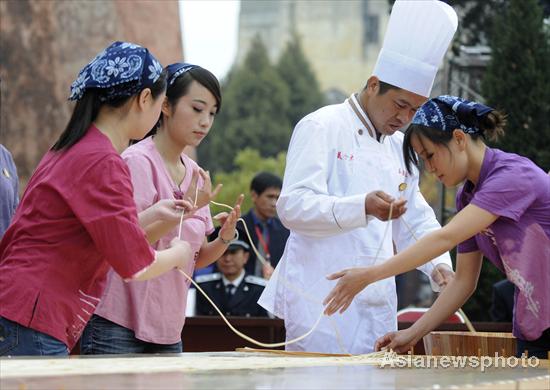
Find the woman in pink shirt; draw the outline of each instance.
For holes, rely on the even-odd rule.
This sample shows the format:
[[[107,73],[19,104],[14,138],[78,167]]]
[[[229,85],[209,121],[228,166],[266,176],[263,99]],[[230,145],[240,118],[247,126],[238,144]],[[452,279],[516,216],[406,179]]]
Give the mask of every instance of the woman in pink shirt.
[[[187,269],[192,257],[190,244],[176,239],[163,251],[153,251],[140,224],[147,229],[179,219],[181,212],[177,208],[189,202],[162,201],[137,216],[130,173],[120,154],[131,139],[140,139],[158,119],[166,90],[166,75],[159,63],[145,48],[126,42],[114,42],[82,69],[72,86],[70,99],[77,101],[71,118],[64,132],[39,164],[30,180],[11,224],[0,243],[0,355],[66,355],[80,337],[82,331],[100,301],[105,285],[105,278],[111,266],[124,280],[145,280],[159,275],[176,267]]]
[[[184,272],[191,277],[195,268],[204,267],[216,261],[226,250],[230,240],[234,239],[236,222],[240,215],[241,197],[221,228],[219,238],[208,244],[206,236],[214,230],[208,204],[219,188],[210,193],[210,176],[183,152],[186,146],[196,147],[206,137],[221,106],[221,95],[218,81],[212,73],[196,65],[177,63],[167,67],[168,77],[168,87],[159,123],[147,138],[130,147],[122,155],[130,169],[134,188],[134,197],[139,210],[145,209],[161,199],[195,199],[197,185],[205,190],[199,192],[197,203],[199,209],[182,225],[182,239],[190,243],[195,261],[187,265]],[[144,353],[182,353],[181,334],[184,323],[188,288],[190,283],[181,273],[174,270],[154,280],[128,284],[114,271],[109,272],[107,288],[100,304],[83,334],[80,351],[85,354]],[[179,232],[175,223],[170,230],[157,229],[155,249],[164,249]]]

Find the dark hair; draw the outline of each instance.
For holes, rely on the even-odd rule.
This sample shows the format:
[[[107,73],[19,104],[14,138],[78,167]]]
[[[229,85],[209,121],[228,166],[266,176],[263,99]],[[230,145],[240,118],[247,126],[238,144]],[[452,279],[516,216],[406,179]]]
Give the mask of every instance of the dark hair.
[[[389,91],[389,90],[394,89],[398,90],[401,89],[401,88],[385,82],[379,80],[379,88],[378,95],[382,95]],[[364,86],[363,90],[367,89],[368,85],[368,81],[367,84]]]
[[[269,188],[273,188],[282,189],[282,181],[280,177],[271,173],[267,172],[261,172],[256,175],[251,182],[250,189],[256,193],[256,194],[260,195]]]
[[[86,133],[91,124],[96,118],[102,105],[107,105],[116,108],[123,106],[127,101],[140,93],[143,89],[131,96],[127,97],[122,97],[112,100],[104,102],[100,100],[105,90],[97,88],[89,88],[84,94],[82,98],[77,101],[70,119],[65,129],[50,150],[57,151],[69,148],[79,141]],[[163,71],[157,80],[150,88],[152,96],[156,99],[159,95],[165,91],[166,87],[166,71]]]
[[[218,79],[209,71],[199,66],[197,66],[184,73],[184,74],[178,77],[173,84],[168,86],[166,93],[166,97],[171,106],[174,107],[180,98],[184,96],[188,93],[192,81],[196,81],[207,89],[215,98],[217,105],[217,109],[216,114],[220,112],[222,101],[220,85]],[[152,130],[148,132],[144,138],[155,134],[162,123],[163,118],[163,114],[161,113],[160,117]]]
[[[411,141],[412,135],[422,136],[428,139],[435,144],[447,145],[453,137],[453,131],[445,131],[417,124],[412,124],[406,129],[403,144],[403,154],[407,170],[410,174],[412,171],[412,164],[420,168],[420,162],[412,146]],[[474,134],[469,134],[474,141],[480,138],[487,139],[494,141],[504,134],[504,128],[506,124],[506,116],[498,111],[494,110],[480,119],[476,125],[482,132]]]

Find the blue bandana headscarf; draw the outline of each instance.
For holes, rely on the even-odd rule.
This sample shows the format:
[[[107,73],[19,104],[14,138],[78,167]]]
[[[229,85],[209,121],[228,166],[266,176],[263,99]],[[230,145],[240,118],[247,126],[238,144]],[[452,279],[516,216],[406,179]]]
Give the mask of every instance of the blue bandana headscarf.
[[[464,133],[473,134],[481,134],[482,132],[479,126],[479,121],[495,109],[479,103],[469,101],[455,96],[444,95],[429,100],[420,107],[413,118],[411,123],[441,130],[442,131],[452,131],[455,129],[461,129]]]
[[[168,86],[170,86],[175,82],[178,77],[190,70],[198,67],[199,66],[187,63],[175,63],[166,67],[167,73],[167,82]]]
[[[141,90],[154,84],[162,73],[162,66],[152,54],[145,48],[133,43],[116,41],[99,54],[79,72],[77,79],[72,84],[69,100],[78,100],[82,98],[86,90],[90,88],[98,88],[103,90],[100,96],[101,101],[110,101],[120,97],[128,97],[137,93]]]

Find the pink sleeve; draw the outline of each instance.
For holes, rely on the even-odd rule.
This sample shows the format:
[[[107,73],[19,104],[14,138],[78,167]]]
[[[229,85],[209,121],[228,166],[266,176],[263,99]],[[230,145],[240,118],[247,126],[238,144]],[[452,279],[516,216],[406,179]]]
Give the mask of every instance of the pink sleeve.
[[[214,227],[209,204],[202,209],[204,209],[205,225],[205,229],[206,237],[214,232]]]
[[[116,156],[106,158],[90,168],[86,175],[86,180],[80,187],[78,191],[73,191],[68,198],[69,203],[73,211],[91,237],[98,250],[119,275],[125,279],[131,277],[151,264],[154,260],[154,251],[146,240],[145,234],[138,223],[136,207],[133,198],[133,190],[128,169],[120,157]]]
[[[214,232],[214,227],[212,218],[211,213],[210,206],[209,204],[197,211],[200,216],[204,218],[205,224],[205,235],[207,236]],[[187,157],[187,161],[189,161],[191,166],[194,171],[200,168],[194,161]],[[204,185],[204,180],[199,177],[197,185],[201,186]]]
[[[123,158],[127,165],[130,172],[131,180],[133,185],[134,197],[138,212],[141,212],[151,206],[159,200],[159,195],[155,185],[156,170],[155,169],[152,162],[146,156],[135,153],[123,154]]]

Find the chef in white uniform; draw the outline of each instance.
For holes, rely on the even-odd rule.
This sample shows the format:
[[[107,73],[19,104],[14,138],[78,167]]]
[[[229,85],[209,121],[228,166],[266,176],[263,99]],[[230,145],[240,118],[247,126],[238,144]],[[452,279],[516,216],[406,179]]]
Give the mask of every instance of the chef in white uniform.
[[[283,188],[277,204],[278,215],[285,226],[291,231],[283,256],[259,301],[262,306],[285,321],[287,341],[302,335],[314,326],[323,310],[322,302],[336,282],[327,280],[325,276],[346,268],[371,265],[391,257],[395,246],[397,251],[404,249],[420,237],[440,227],[432,210],[421,195],[418,185],[418,172],[408,175],[402,156],[402,133],[397,130],[410,122],[415,111],[429,96],[438,67],[457,28],[457,15],[451,7],[439,1],[398,1],[394,4],[382,49],[373,73],[361,93],[351,95],[344,103],[324,107],[308,115],[297,124],[289,145]],[[358,295],[344,314],[322,318],[314,332],[301,341],[287,346],[287,350],[332,353],[347,353],[358,354],[372,352],[376,338],[397,329],[397,301],[394,277],[370,285]],[[453,276],[449,255],[445,254],[419,269],[430,277],[434,291]],[[391,221],[386,222],[392,198],[394,202]]]

